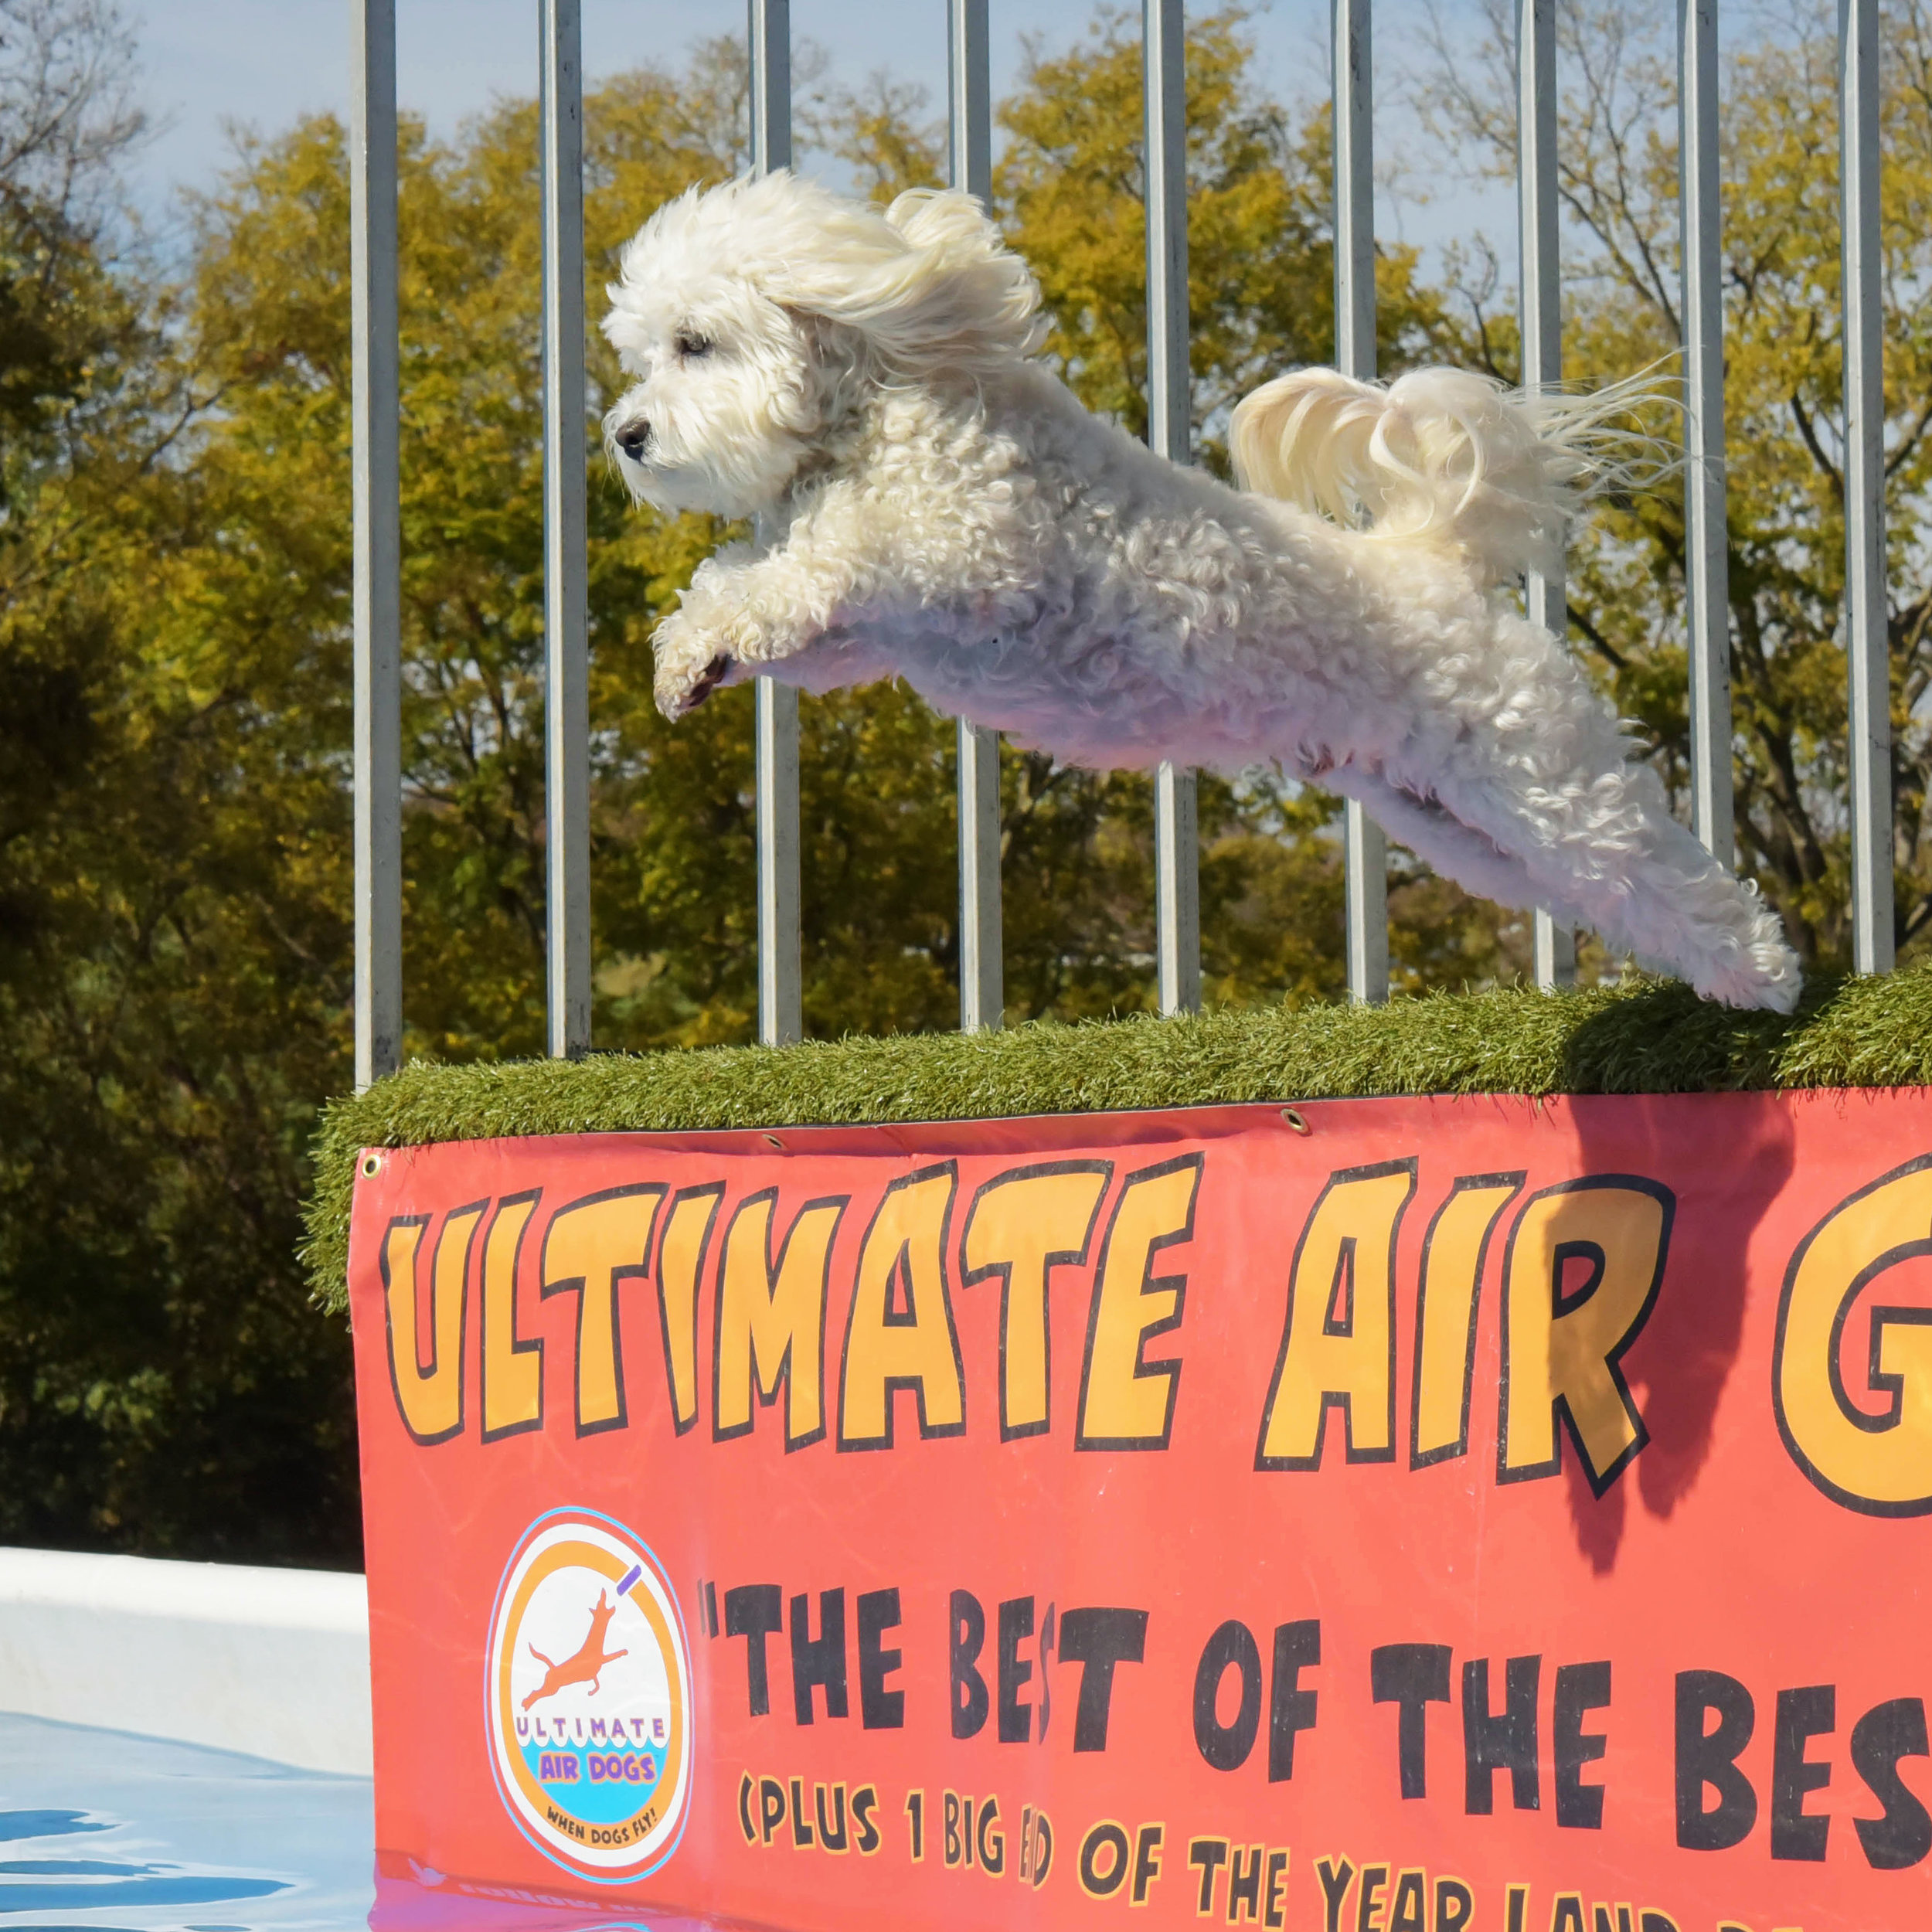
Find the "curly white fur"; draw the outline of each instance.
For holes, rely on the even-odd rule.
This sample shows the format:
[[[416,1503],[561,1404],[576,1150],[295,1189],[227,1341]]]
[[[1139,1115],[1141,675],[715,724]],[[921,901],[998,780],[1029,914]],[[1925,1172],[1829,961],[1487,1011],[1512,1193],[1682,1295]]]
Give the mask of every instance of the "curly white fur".
[[[1556,638],[1518,615],[1502,586],[1560,553],[1563,527],[1603,450],[1603,403],[1515,395],[1466,372],[1425,369],[1383,388],[1315,369],[1270,382],[1236,410],[1232,442],[1243,490],[1169,463],[1087,410],[1035,357],[1043,332],[1035,283],[970,196],[920,190],[879,211],[780,172],[683,196],[657,213],[626,249],[604,329],[636,380],[607,419],[607,442],[630,488],[658,507],[760,519],[760,539],[709,560],[656,635],[658,702],[675,717],[719,682],[760,672],[816,692],[900,675],[937,706],[1073,761],[1102,767],[1173,762],[1232,771],[1269,759],[1362,803],[1401,842],[1470,889],[1520,909],[1542,904],[1736,1005],[1791,1009],[1800,973],[1774,913],[1672,818],[1662,787]]]

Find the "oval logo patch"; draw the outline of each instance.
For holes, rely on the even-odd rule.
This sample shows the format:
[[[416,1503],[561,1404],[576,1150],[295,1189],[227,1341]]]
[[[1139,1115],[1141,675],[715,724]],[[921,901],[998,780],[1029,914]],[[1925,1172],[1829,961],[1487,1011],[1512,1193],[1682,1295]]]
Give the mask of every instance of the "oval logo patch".
[[[691,1780],[691,1685],[685,1639],[675,1598],[648,1547],[624,1526],[592,1511],[565,1509],[550,1512],[529,1526],[512,1556],[498,1594],[487,1650],[488,1723],[492,1767],[508,1809],[529,1839],[556,1862],[581,1876],[611,1883],[636,1879],[657,1868],[676,1849]]]

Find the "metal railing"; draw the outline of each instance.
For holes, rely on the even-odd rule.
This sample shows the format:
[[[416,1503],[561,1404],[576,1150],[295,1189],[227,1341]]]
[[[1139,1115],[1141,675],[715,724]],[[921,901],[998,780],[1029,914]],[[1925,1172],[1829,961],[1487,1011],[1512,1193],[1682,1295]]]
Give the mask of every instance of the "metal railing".
[[[395,0],[350,0],[354,77],[350,160],[353,280],[355,1036],[359,1087],[399,1063],[403,1023]],[[539,0],[543,158],[549,1050],[562,1056],[586,1051],[591,1039],[582,137],[579,0]],[[1853,962],[1860,971],[1885,971],[1893,964],[1893,838],[1883,505],[1879,0],[1839,0]],[[1719,180],[1717,0],[1678,0],[1692,821],[1697,836],[1726,865],[1733,857]],[[1179,462],[1190,458],[1184,0],[1144,0],[1149,444]],[[768,1043],[798,1039],[802,1030],[797,692],[767,677],[756,680],[760,1037]],[[1561,376],[1556,0],[1516,0],[1522,372],[1529,384]],[[1376,372],[1371,0],[1332,0],[1336,364],[1357,377]],[[1003,1005],[998,735],[962,723],[957,726],[961,1026],[997,1026]],[[1159,1005],[1164,1013],[1197,1008],[1201,1001],[1195,774],[1164,764],[1158,771],[1155,831]],[[951,181],[985,198],[992,179],[988,0],[947,0]],[[1352,802],[1345,808],[1346,943],[1349,996],[1359,1002],[1386,998],[1388,985],[1386,861],[1381,830]],[[748,0],[753,167],[787,166],[791,159],[790,0]],[[1574,975],[1574,934],[1536,915],[1536,967],[1539,985],[1565,984]],[[1561,573],[1532,576],[1526,584],[1532,617],[1560,631],[1566,624]]]
[[[1517,0],[1517,99],[1521,376],[1526,388],[1553,386],[1561,381],[1562,345],[1560,198],[1558,192],[1556,0]],[[1540,909],[1534,918],[1533,958],[1536,981],[1546,988],[1572,984],[1575,972],[1575,934]],[[1526,612],[1531,621],[1561,636],[1567,628],[1566,585],[1563,572],[1529,572],[1525,583]]]
[[[802,1037],[802,964],[799,785],[799,713],[798,691],[766,675],[753,681],[759,954],[759,1038],[768,1044],[787,1044]],[[790,167],[792,160],[790,0],[757,0],[749,11],[752,168],[756,173]]]
[[[968,1032],[1000,1026],[1004,1004],[1001,782],[998,735],[961,719],[956,726],[959,855],[958,966],[961,1029]],[[990,53],[987,0],[947,0],[949,182],[990,203],[992,168]]]
[[[1880,124],[1879,0],[1840,0],[1840,96],[1844,386],[1845,400],[1846,637],[1849,692],[1849,767],[1854,966],[1860,972],[1889,971],[1894,960],[1893,819],[1883,496],[1883,294],[1879,216]]]
[[[579,0],[545,0],[540,11],[540,117],[542,159],[542,273],[546,690],[546,950],[549,1052],[555,1057],[577,1057],[590,1047],[592,991],[589,816],[588,580],[586,489],[586,368],[583,262],[582,87]]]
[[[1335,0],[1332,38],[1335,366],[1342,374],[1372,381],[1378,372],[1372,131],[1372,52],[1370,0]],[[1356,801],[1346,801],[1344,806],[1345,934],[1348,989],[1352,1001],[1374,1003],[1386,999],[1388,985],[1387,863],[1385,834]]]
[[[355,1080],[359,1090],[399,1065],[402,1043],[400,480],[396,96],[393,0],[353,0],[352,102],[349,155],[351,175],[352,491],[352,739]]]

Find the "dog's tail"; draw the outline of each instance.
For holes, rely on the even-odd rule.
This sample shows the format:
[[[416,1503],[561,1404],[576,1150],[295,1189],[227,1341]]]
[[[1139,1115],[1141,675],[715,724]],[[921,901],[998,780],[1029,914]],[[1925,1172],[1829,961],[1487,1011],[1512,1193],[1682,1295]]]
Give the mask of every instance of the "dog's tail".
[[[1246,397],[1233,412],[1230,440],[1241,487],[1355,524],[1366,519],[1376,538],[1456,549],[1485,585],[1509,582],[1529,569],[1553,568],[1561,557],[1566,524],[1591,496],[1652,482],[1674,465],[1668,445],[1629,426],[1636,410],[1664,399],[1659,386],[1644,375],[1583,396],[1515,390],[1472,372],[1430,366],[1385,385],[1360,382],[1326,369],[1306,369],[1273,380]]]

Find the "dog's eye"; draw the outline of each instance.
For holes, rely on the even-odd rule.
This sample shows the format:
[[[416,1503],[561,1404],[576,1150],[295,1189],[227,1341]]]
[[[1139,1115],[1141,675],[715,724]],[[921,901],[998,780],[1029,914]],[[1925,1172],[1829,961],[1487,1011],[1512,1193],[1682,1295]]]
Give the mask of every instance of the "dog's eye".
[[[710,353],[713,345],[710,339],[702,335],[689,331],[679,331],[675,339],[675,345],[679,356],[685,358],[701,358]]]

